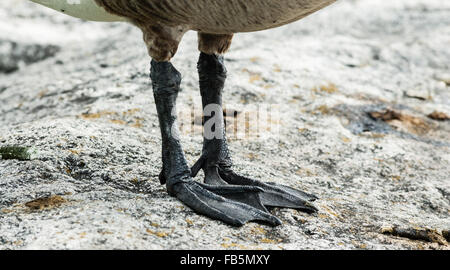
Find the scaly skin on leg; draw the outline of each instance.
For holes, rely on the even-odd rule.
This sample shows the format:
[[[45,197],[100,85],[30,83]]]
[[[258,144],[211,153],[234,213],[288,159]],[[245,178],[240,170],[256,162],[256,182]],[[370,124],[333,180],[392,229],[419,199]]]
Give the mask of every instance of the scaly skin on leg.
[[[162,149],[163,169],[160,175],[160,182],[166,184],[169,194],[177,198],[198,213],[220,220],[234,226],[241,226],[249,221],[256,221],[268,224],[274,226],[281,224],[280,220],[269,213],[258,207],[254,207],[244,201],[243,203],[232,199],[236,197],[242,197],[241,194],[250,194],[249,198],[254,197],[263,190],[257,187],[225,186],[210,185],[193,181],[190,175],[190,171],[185,158],[178,135],[178,131],[176,121],[176,100],[180,87],[181,77],[178,71],[174,68],[170,62],[162,62],[152,61],[151,66],[151,76],[155,100],[160,126],[162,138]]]
[[[271,183],[265,183],[241,176],[237,174],[231,169],[232,163],[226,139],[224,124],[215,126],[214,134],[222,134],[221,138],[204,139],[202,155],[191,170],[191,176],[195,176],[201,168],[205,174],[205,183],[217,185],[239,185],[245,187],[261,187],[264,191],[257,196],[241,194],[237,196],[234,194],[232,199],[240,201],[261,209],[265,209],[264,206],[293,208],[308,212],[314,212],[318,210],[309,202],[316,200],[316,196],[282,185]],[[200,89],[202,97],[203,108],[213,104],[222,107],[222,93],[226,77],[226,71],[223,60],[223,56],[205,54],[201,53],[198,64],[198,68],[200,80]],[[223,113],[212,116],[204,116],[204,124],[213,117],[217,117],[215,123],[219,122],[223,123]],[[205,130],[205,134],[211,131]]]

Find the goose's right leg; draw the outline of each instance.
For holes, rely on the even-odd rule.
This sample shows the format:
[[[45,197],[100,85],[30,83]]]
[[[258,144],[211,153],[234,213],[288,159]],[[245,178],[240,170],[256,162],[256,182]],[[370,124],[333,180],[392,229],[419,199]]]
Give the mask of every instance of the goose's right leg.
[[[164,47],[159,48],[153,48],[148,52],[158,52],[153,56],[158,60],[152,60],[151,65],[151,77],[155,101],[158,115],[162,138],[162,155],[163,169],[160,175],[161,184],[166,184],[168,193],[178,199],[198,213],[202,214],[211,218],[220,220],[231,225],[240,226],[249,221],[257,221],[275,226],[281,224],[280,220],[266,211],[258,205],[250,205],[245,202],[233,200],[236,197],[243,193],[256,196],[263,190],[257,187],[223,186],[218,186],[205,184],[194,181],[190,175],[191,173],[183,152],[178,134],[176,110],[176,100],[180,89],[181,75],[172,65],[167,59],[157,57],[164,55],[172,55],[168,52],[164,54]],[[159,44],[164,42],[160,41],[152,44]]]
[[[199,48],[201,52],[198,64],[198,68],[200,81],[200,89],[204,111],[204,143],[201,157],[194,165],[191,169],[191,174],[194,178],[200,169],[204,171],[205,178],[204,179],[205,183],[210,184],[226,186],[241,186],[242,188],[257,187],[263,189],[256,198],[250,194],[240,193],[239,196],[234,195],[234,199],[242,201],[252,205],[264,205],[260,208],[265,210],[264,206],[269,207],[279,207],[296,209],[310,213],[316,212],[317,208],[310,203],[318,197],[287,186],[274,183],[268,183],[248,178],[237,173],[233,169],[231,157],[226,138],[222,104],[222,94],[227,76],[227,72],[224,63],[224,58],[221,54],[223,49],[228,47],[223,45],[231,42],[231,35],[215,35],[199,33]]]

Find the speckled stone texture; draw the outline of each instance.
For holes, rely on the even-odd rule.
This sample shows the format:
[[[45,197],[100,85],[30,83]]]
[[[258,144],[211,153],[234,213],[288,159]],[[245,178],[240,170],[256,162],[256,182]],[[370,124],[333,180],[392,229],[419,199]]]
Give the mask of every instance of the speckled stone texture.
[[[231,51],[224,57],[229,76],[222,96],[227,110],[236,111],[227,120],[240,117],[257,104],[279,104],[279,136],[264,138],[235,138],[229,133],[229,146],[237,172],[261,180],[287,185],[320,196],[315,205],[320,212],[309,214],[290,209],[274,209],[272,213],[283,221],[283,225],[273,228],[253,223],[237,228],[198,215],[168,194],[157,178],[161,168],[161,139],[149,74],[150,62],[139,30],[127,24],[83,22],[24,1],[2,0],[0,4],[0,42],[13,42],[22,48],[34,48],[47,56],[29,62],[23,61],[7,74],[0,71],[0,147],[14,145],[31,147],[31,160],[0,160],[0,249],[448,249],[450,173],[450,124],[448,120],[438,121],[427,116],[434,111],[450,116],[450,2],[440,0],[403,0],[389,1],[367,0],[343,0],[297,23],[268,31],[236,35]],[[191,108],[201,108],[197,69],[198,52],[196,33],[188,32],[173,63],[183,76],[178,102],[181,140],[190,166],[198,159],[202,151],[201,120],[191,118]],[[0,52],[1,62],[13,54],[6,49]],[[50,55],[44,53],[45,48],[60,48]],[[203,180],[203,172],[195,180]]]

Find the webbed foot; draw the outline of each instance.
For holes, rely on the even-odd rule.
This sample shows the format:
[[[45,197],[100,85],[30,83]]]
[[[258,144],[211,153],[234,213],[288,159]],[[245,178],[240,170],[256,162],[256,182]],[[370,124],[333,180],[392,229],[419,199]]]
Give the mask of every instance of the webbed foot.
[[[183,180],[176,183],[168,187],[169,193],[198,213],[209,217],[213,219],[220,220],[230,225],[237,226],[241,226],[250,221],[253,221],[274,226],[280,225],[281,221],[276,217],[270,214],[262,205],[259,201],[258,195],[263,190],[257,187],[235,186],[220,186],[204,184],[191,180]]]
[[[202,157],[191,169],[191,176],[193,177],[198,173],[199,169],[203,168],[205,175],[205,183],[226,186],[239,186],[249,188],[258,188],[262,191],[256,194],[258,198],[247,199],[253,202],[255,207],[262,204],[262,209],[266,209],[266,207],[275,207],[296,209],[304,212],[311,213],[317,212],[319,210],[311,203],[318,198],[317,196],[280,184],[269,182],[266,183],[242,176],[235,173],[230,167],[226,167],[222,165],[209,166],[205,166],[206,162]],[[245,199],[239,198],[244,203]]]

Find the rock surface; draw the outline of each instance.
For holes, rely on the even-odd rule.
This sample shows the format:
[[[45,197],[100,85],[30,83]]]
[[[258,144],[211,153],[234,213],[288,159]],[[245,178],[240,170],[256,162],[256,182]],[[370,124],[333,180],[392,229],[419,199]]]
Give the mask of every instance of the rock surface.
[[[341,1],[297,23],[268,31],[237,35],[226,62],[229,73],[224,99],[227,106],[243,115],[253,104],[276,104],[280,118],[278,135],[266,138],[237,138],[230,141],[236,170],[254,178],[285,184],[320,196],[315,204],[321,211],[312,215],[288,209],[274,209],[273,213],[282,219],[284,225],[274,228],[252,223],[240,228],[234,228],[198,215],[167,194],[157,177],[161,166],[159,130],[152,92],[148,77],[149,60],[138,29],[126,24],[85,22],[62,15],[25,1],[2,0],[0,7],[0,49],[0,78],[0,147],[17,146],[30,148],[30,160],[0,159],[0,249],[448,249],[448,231],[450,227],[450,123],[426,117],[434,111],[450,116],[450,2],[441,0]],[[173,63],[183,75],[183,90],[179,98],[181,122],[189,126],[180,132],[187,158],[192,165],[200,155],[202,139],[197,120],[191,127],[190,112],[200,101],[198,87],[196,33],[187,34]],[[26,62],[28,48],[33,48],[32,56],[45,55]],[[24,52],[20,54],[3,44],[14,44]],[[7,60],[10,68],[5,75],[1,70]],[[49,55],[45,48],[57,48]]]

